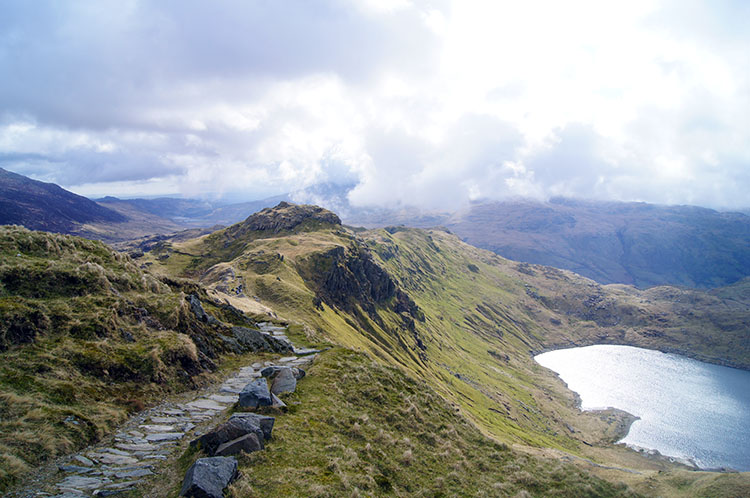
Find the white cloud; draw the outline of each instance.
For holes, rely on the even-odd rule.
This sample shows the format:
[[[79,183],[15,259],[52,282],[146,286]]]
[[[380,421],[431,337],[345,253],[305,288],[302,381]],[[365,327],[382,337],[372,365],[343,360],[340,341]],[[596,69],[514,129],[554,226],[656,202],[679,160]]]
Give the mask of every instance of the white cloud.
[[[563,195],[732,207],[748,206],[750,146],[750,64],[746,56],[750,38],[741,21],[749,9],[740,2],[670,2],[435,1],[331,2],[316,3],[181,2],[176,4],[78,2],[74,4],[7,2],[0,28],[0,72],[16,76],[0,87],[0,166],[94,194],[132,195],[139,188],[208,196],[245,193],[248,197],[291,191],[319,181],[358,182],[350,201],[361,204],[419,204],[431,207],[454,207],[480,197]]]

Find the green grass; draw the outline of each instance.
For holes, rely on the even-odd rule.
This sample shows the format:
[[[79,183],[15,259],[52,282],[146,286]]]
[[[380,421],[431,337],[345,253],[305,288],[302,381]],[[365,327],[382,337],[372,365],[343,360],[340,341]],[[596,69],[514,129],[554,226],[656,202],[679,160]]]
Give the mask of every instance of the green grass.
[[[290,412],[277,415],[273,438],[264,451],[239,457],[241,478],[230,487],[230,497],[266,496],[305,497],[374,496],[577,496],[584,497],[635,496],[626,486],[608,483],[568,464],[526,456],[487,438],[423,381],[414,380],[399,369],[387,367],[364,354],[338,348],[321,354],[293,394],[284,396]],[[149,496],[171,496],[179,486],[180,471],[200,455],[187,450],[170,481],[158,486],[164,491],[151,491]]]
[[[694,316],[684,313],[671,290],[643,292],[620,286],[604,287],[571,273],[545,267],[515,263],[467,245],[445,232],[405,229],[348,233],[331,229],[293,234],[254,234],[248,241],[243,253],[222,261],[222,268],[232,267],[250,296],[255,296],[281,316],[304,329],[306,339],[331,342],[356,350],[365,351],[384,365],[396,366],[407,375],[424,382],[487,435],[506,443],[561,450],[612,465],[633,465],[649,472],[670,467],[666,464],[650,462],[610,445],[626,417],[618,413],[579,413],[574,395],[550,372],[533,362],[532,353],[564,345],[618,342],[655,348],[677,348],[693,356],[724,357],[747,361],[748,349],[738,344],[742,314],[732,309],[724,323],[711,307],[726,296],[674,290],[679,298],[689,296]],[[372,302],[340,309],[319,301],[320,274],[331,270],[329,251],[339,246],[352,258],[366,246],[393,280],[418,304],[425,321],[416,320],[412,331],[386,302],[375,306],[376,316],[365,310]],[[209,238],[184,243],[185,250],[195,254],[217,254],[216,240]],[[204,275],[203,284],[213,288],[217,283],[211,270]],[[662,324],[663,336],[651,334],[654,322]],[[172,266],[167,271],[188,274],[191,270]]]
[[[132,413],[159,401],[167,394],[193,389],[215,379],[212,370],[232,359],[219,335],[223,329],[200,323],[188,309],[185,294],[198,293],[208,310],[228,324],[253,325],[253,317],[245,317],[220,303],[213,304],[203,290],[193,282],[170,279],[164,281],[141,269],[128,257],[100,243],[69,236],[30,231],[19,227],[0,227],[0,404],[0,494],[41,462],[93,443],[112,430]]]

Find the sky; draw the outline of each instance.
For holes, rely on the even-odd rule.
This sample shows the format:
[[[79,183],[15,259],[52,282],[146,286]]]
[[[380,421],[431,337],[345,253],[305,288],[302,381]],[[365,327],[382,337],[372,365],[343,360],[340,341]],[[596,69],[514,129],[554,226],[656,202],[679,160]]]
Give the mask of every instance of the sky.
[[[477,200],[525,197],[544,200],[554,196],[706,206],[724,210],[750,207],[750,92],[750,1],[618,1],[280,0],[48,1],[0,1],[0,167],[89,196],[135,197],[165,195],[248,201],[327,182],[354,185],[348,200],[358,206],[418,206],[431,209],[455,209]]]

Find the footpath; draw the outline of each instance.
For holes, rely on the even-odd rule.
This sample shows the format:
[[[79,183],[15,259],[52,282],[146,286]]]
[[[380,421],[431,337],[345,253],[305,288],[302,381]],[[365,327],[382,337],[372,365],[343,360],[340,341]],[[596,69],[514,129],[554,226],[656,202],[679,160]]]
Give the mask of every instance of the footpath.
[[[243,398],[251,397],[254,401],[240,403],[250,408],[258,408],[257,386],[267,386],[266,380],[274,381],[280,372],[294,372],[294,377],[301,378],[319,351],[293,347],[294,355],[244,366],[220,385],[204,389],[179,402],[171,401],[143,411],[133,416],[118,429],[117,433],[92,446],[57,461],[57,471],[41,477],[16,496],[20,498],[78,498],[94,496],[115,496],[147,486],[151,476],[159,475],[160,469],[166,462],[178,458],[184,450],[184,444],[178,444],[185,439],[193,441],[200,437],[202,442],[214,433],[218,422],[226,418],[225,412]],[[202,467],[196,463],[188,472],[188,478],[194,474],[196,479],[216,462],[227,463],[229,458],[218,456],[213,458],[202,458]],[[260,323],[261,332],[291,343],[285,334],[286,328],[267,323]],[[256,448],[249,448],[245,437],[243,443],[222,449],[224,455],[242,450],[263,449],[263,433],[259,432],[260,442],[254,434]],[[272,429],[273,417],[256,416],[252,418],[241,417],[256,426],[264,425],[266,439],[270,438],[270,430],[261,419],[269,419]],[[283,403],[269,391],[267,406],[283,407]],[[232,458],[234,467],[228,480],[236,477],[236,461]],[[189,482],[183,491],[188,497],[192,495]],[[216,453],[215,444],[210,453]]]

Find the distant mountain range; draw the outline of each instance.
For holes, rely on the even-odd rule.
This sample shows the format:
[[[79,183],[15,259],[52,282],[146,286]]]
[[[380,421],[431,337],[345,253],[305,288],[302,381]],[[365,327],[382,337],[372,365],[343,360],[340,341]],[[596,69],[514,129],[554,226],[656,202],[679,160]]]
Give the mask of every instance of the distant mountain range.
[[[750,274],[750,216],[742,213],[729,213],[691,206],[665,206],[642,203],[586,201],[559,198],[544,202],[525,200],[478,202],[459,212],[426,211],[414,207],[384,208],[364,208],[351,205],[346,197],[352,185],[319,184],[303,190],[254,201],[225,205],[204,200],[171,198],[135,199],[102,198],[95,202],[67,191],[53,184],[43,183],[0,169],[0,224],[22,224],[28,228],[73,234],[114,242],[157,234],[166,234],[190,228],[206,228],[237,223],[253,213],[284,201],[318,204],[339,214],[346,224],[371,228],[398,225],[426,228],[440,226],[447,228],[468,243],[511,259],[572,270],[603,284],[621,283],[643,288],[665,284],[697,288],[710,288],[731,284]]]
[[[750,274],[750,217],[740,213],[727,213],[691,206],[663,206],[641,203],[579,201],[566,199],[554,199],[546,203],[526,201],[485,203],[473,206],[468,211],[452,216],[444,224],[467,242],[511,259],[568,269],[602,283],[624,283],[643,288],[666,284],[698,288],[710,288],[730,284]]]

